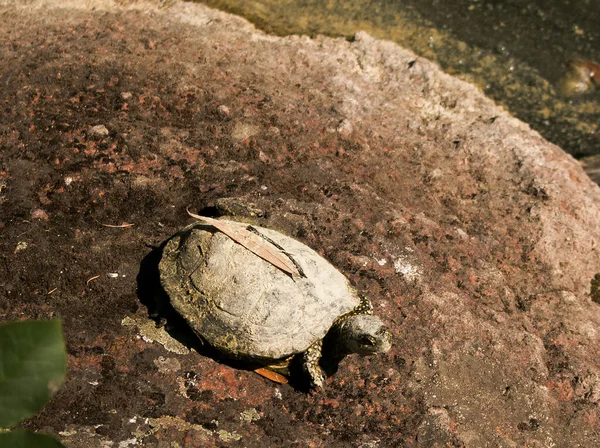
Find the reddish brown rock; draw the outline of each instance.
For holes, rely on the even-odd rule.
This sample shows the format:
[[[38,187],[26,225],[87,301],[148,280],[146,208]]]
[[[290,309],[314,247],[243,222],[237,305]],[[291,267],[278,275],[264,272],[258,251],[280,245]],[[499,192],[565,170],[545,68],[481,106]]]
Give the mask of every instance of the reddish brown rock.
[[[359,33],[352,43],[342,39],[267,36],[238,18],[192,4],[176,3],[165,9],[139,2],[120,9],[107,1],[76,2],[1,3],[0,98],[4,106],[0,137],[1,224],[0,305],[2,319],[59,317],[63,320],[69,356],[69,378],[48,406],[24,426],[56,434],[71,448],[111,445],[164,446],[402,446],[599,446],[600,354],[600,305],[590,299],[590,281],[599,270],[600,192],[572,158],[496,106],[473,87],[447,75],[427,61],[395,45]],[[294,236],[323,254],[371,298],[377,312],[391,328],[396,343],[388,354],[372,358],[346,358],[321,394],[311,396],[189,350],[150,320],[153,260],[149,250],[190,221],[184,210],[212,207],[220,197],[240,197],[268,213],[258,221]],[[53,220],[22,222],[41,206]],[[97,137],[87,131],[101,122],[110,132]],[[133,228],[109,228],[100,223],[133,223]],[[180,329],[169,322],[169,332],[185,341]],[[216,112],[227,103],[229,117]],[[23,242],[28,250],[14,251]]]

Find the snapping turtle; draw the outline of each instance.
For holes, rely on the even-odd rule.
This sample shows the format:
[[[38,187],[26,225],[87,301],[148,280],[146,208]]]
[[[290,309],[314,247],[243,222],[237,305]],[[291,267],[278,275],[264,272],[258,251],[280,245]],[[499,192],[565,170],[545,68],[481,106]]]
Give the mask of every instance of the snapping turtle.
[[[190,225],[169,239],[164,247],[159,267],[161,284],[168,296],[173,307],[187,322],[200,339],[230,358],[260,363],[277,372],[288,374],[287,368],[292,358],[299,354],[312,388],[322,387],[326,377],[319,363],[322,354],[328,362],[337,363],[347,354],[354,353],[365,355],[386,352],[391,346],[391,335],[379,318],[372,315],[372,307],[367,298],[359,296],[344,276],[322,257],[304,244],[273,230],[223,220],[219,220],[251,231],[259,235],[266,246],[290,259],[300,275],[290,275],[257,255],[211,225],[200,222]]]

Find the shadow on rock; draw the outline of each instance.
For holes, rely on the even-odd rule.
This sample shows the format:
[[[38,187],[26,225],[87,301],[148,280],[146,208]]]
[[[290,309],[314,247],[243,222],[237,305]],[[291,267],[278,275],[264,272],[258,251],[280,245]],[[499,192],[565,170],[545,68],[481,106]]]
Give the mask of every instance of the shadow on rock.
[[[187,347],[205,355],[207,348],[187,324],[183,317],[178,314],[171,305],[168,296],[160,284],[160,278],[158,266],[162,256],[162,253],[165,242],[158,247],[154,247],[150,253],[142,260],[137,278],[137,292],[140,302],[147,308],[149,317],[156,322],[156,326],[164,326],[169,335]]]

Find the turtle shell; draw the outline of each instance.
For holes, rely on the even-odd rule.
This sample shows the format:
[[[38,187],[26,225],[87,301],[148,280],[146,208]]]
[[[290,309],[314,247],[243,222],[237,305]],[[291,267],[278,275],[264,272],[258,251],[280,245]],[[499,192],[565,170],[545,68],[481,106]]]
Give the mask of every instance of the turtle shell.
[[[304,351],[314,342],[323,338],[337,318],[355,308],[359,303],[359,297],[346,278],[327,261],[307,246],[278,232],[255,226],[258,232],[275,242],[291,256],[305,276],[293,278],[211,226],[197,223],[174,235],[165,245],[159,267],[161,284],[175,310],[184,317],[196,334],[215,348],[234,358],[279,359]]]

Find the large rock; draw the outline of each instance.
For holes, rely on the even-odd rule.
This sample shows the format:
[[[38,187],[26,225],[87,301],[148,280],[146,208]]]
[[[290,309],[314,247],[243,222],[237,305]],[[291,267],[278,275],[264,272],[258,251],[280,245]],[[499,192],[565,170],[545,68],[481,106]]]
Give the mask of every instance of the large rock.
[[[1,84],[0,163],[0,306],[2,319],[60,316],[64,323],[70,358],[69,379],[45,410],[25,426],[57,434],[69,447],[124,446],[351,446],[588,447],[600,444],[600,392],[599,305],[590,299],[590,281],[600,267],[596,245],[600,234],[600,190],[570,157],[500,109],[471,86],[442,73],[436,66],[393,44],[359,33],[354,40],[267,36],[240,19],[198,5],[178,3],[162,8],[138,2],[124,7],[100,1],[1,2],[0,80]],[[185,206],[200,209],[223,197],[244,197],[269,213],[259,223],[285,231],[325,255],[368,295],[394,334],[395,346],[386,356],[346,359],[323,393],[310,396],[192,352],[154,325],[141,301],[149,288],[143,275],[136,295],[136,274],[148,250],[188,222]],[[48,220],[29,219],[39,209]],[[125,221],[134,227],[110,228]]]

